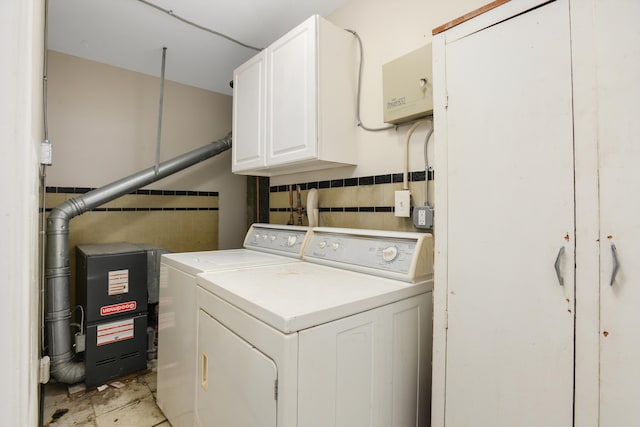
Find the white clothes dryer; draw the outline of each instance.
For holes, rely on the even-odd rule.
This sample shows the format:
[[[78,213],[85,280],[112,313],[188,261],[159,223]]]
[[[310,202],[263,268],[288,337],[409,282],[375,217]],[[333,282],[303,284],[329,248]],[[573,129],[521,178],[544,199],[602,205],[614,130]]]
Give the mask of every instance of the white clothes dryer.
[[[196,425],[203,427],[296,427],[425,426],[429,425],[431,354],[433,238],[431,234],[324,228],[314,228],[304,252],[304,262],[198,275],[198,301]]]
[[[164,254],[161,260],[158,335],[157,398],[159,406],[173,427],[193,427],[194,423],[195,398],[196,332],[197,309],[196,298],[196,274],[204,272],[225,271],[259,266],[300,262],[307,235],[307,228],[295,226],[277,226],[266,224],[253,224],[245,237],[244,249]]]

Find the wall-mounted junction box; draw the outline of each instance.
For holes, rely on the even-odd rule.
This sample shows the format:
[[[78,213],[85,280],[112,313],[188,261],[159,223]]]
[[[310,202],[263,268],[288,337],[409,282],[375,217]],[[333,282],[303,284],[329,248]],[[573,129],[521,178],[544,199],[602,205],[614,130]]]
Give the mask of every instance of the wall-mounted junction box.
[[[432,59],[431,43],[383,65],[383,86],[384,120],[387,123],[397,124],[428,115],[433,111]]]

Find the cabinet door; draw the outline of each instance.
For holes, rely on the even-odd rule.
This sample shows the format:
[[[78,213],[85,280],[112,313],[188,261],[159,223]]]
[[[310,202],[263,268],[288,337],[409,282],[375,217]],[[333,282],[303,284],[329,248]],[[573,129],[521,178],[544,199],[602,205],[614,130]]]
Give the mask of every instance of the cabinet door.
[[[267,50],[269,73],[268,72],[269,104],[267,122],[267,163],[272,166],[294,161],[301,161],[317,157],[317,93],[316,44],[317,26],[316,17],[312,17],[272,44]]]
[[[558,0],[484,27],[446,42],[445,55],[448,104],[446,111],[447,200],[446,237],[436,228],[436,238],[448,238],[447,270],[446,395],[445,423],[447,427],[477,426],[510,427],[571,426],[573,418],[574,296],[574,191],[571,66],[568,1]],[[553,269],[557,258],[559,277]]]
[[[233,120],[232,171],[237,172],[264,168],[266,164],[265,143],[266,98],[267,94],[266,85],[266,55],[263,51],[236,69],[234,73]]]
[[[640,162],[640,105],[640,87],[638,80],[640,73],[640,26],[640,3],[636,0],[601,0],[596,2],[596,22],[598,89],[598,122],[600,213],[600,293],[601,303],[600,332],[600,426],[605,427],[638,425],[640,418],[640,288],[640,174],[637,169]],[[614,278],[614,247],[618,258],[619,268]]]
[[[198,314],[198,353],[197,410],[196,414],[198,426],[269,427],[276,427],[276,406],[277,369],[273,361],[250,344],[235,334],[201,309]]]

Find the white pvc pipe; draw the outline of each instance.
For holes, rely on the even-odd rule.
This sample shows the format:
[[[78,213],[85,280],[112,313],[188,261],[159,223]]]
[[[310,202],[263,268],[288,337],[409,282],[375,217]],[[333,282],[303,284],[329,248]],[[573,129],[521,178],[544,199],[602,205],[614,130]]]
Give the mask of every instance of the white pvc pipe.
[[[403,183],[403,190],[409,190],[408,183],[408,148],[410,139],[412,135],[416,128],[422,124],[426,124],[430,122],[429,120],[419,120],[412,125],[408,131],[405,137],[404,152],[404,160]]]

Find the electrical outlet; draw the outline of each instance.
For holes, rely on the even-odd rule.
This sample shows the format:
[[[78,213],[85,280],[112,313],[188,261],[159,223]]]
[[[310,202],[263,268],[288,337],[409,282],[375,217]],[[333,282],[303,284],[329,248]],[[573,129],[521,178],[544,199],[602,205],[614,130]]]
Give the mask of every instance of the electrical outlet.
[[[423,206],[419,207],[414,207],[413,212],[413,223],[415,228],[422,229],[429,229],[433,228],[433,208],[429,206]]]
[[[395,207],[394,211],[396,217],[410,217],[410,190],[401,190],[395,192]]]

